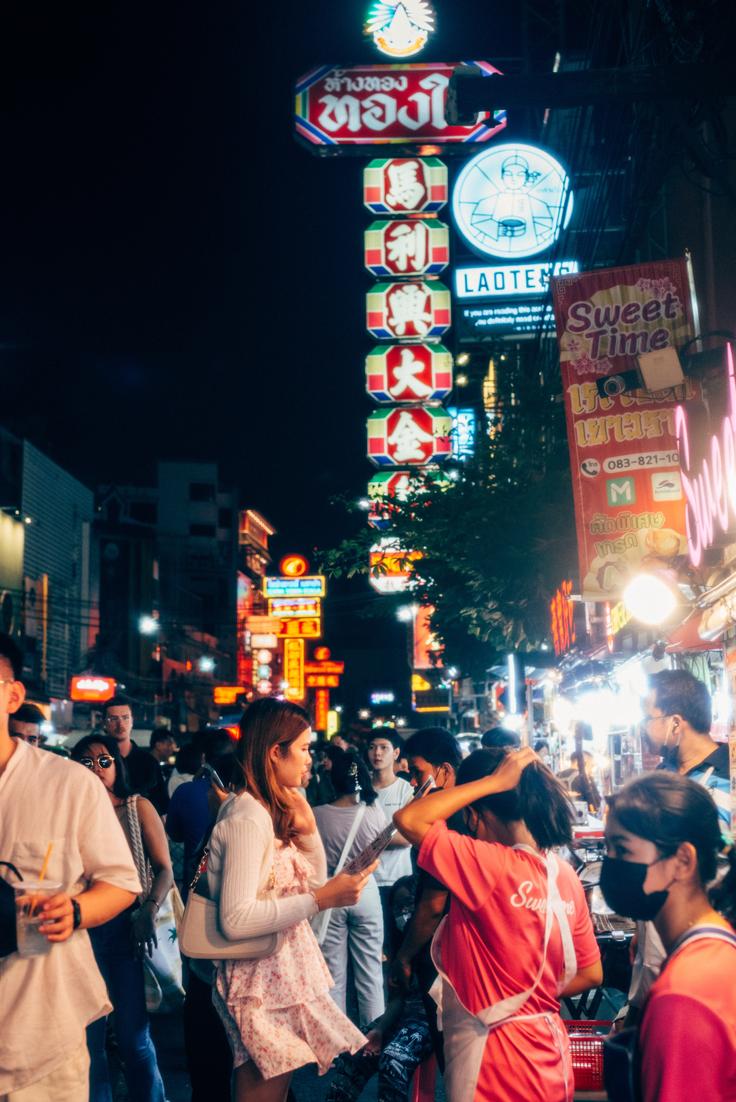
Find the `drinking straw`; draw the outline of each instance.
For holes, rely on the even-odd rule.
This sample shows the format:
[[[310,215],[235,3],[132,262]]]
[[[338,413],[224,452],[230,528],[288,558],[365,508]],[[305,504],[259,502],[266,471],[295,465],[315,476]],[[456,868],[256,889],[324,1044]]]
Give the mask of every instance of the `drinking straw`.
[[[39,874],[38,881],[40,883],[42,882],[46,874],[53,848],[53,842],[49,842],[45,855],[41,870]]]

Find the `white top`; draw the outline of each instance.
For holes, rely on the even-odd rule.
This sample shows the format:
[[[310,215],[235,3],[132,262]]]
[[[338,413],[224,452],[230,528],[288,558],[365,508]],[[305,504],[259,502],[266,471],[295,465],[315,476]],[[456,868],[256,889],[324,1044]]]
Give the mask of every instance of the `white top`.
[[[16,748],[0,778],[0,859],[13,862],[26,879],[38,877],[49,842],[54,842],[46,879],[62,883],[62,889],[74,896],[100,881],[137,894],[141,891],[131,852],[103,784],[85,767],[16,739]],[[112,1011],[104,983],[95,962],[87,931],[77,930],[66,942],[53,944],[46,955],[21,959],[16,952],[0,961],[0,1096],[20,1089],[48,1075],[83,1042],[85,1025]],[[16,880],[5,869],[9,881]]]
[[[228,939],[235,940],[283,930],[317,913],[317,905],[311,892],[276,899],[264,894],[272,869],[275,840],[272,820],[266,809],[247,792],[224,801],[211,836],[207,871],[210,896],[219,903],[218,917],[221,931]],[[326,880],[326,859],[319,835],[316,830],[312,835],[302,836],[301,851],[313,869],[309,879],[310,887],[319,887]]]
[[[315,807],[314,813],[318,828],[325,850],[328,870],[336,869],[360,805],[338,806],[328,804]],[[385,828],[385,815],[377,800],[373,805],[367,806],[349,853],[346,857],[346,861],[355,856],[368,846]]]
[[[411,849],[408,845],[403,847],[392,847],[385,850],[381,856],[379,866],[374,875],[379,886],[390,886],[402,877],[412,875]],[[393,821],[393,814],[407,804],[413,798],[414,790],[408,782],[401,778],[396,778],[394,782],[385,788],[377,789],[378,800],[387,822]]]

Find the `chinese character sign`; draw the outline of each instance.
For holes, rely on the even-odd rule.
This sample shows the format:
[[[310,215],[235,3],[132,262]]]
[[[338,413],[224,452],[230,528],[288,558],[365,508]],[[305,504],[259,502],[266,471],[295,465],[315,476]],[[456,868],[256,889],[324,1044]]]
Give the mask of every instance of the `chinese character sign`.
[[[611,377],[630,370],[636,356],[652,350],[682,346],[692,334],[692,312],[686,261],[676,260],[563,276],[552,280],[573,483],[582,593],[586,600],[616,600],[634,572],[660,560],[669,560],[685,552],[685,505],[675,426],[676,403],[699,392],[698,384],[690,378],[683,387],[656,392],[620,388]],[[604,389],[598,382],[608,379],[612,385]]]
[[[570,650],[576,641],[576,635],[574,619],[574,608],[572,600],[572,581],[566,579],[560,586],[550,603],[550,630],[556,655],[560,656]]]
[[[289,700],[299,702],[305,698],[305,643],[304,638],[285,638],[283,645],[283,668],[284,678],[287,683],[284,696]]]
[[[441,400],[450,394],[453,383],[453,357],[443,345],[408,344],[375,347],[366,358],[366,387],[370,396],[377,402],[417,402]]]
[[[451,454],[451,418],[445,410],[431,407],[418,406],[376,411],[368,418],[368,457],[378,466],[421,466],[444,459]]]
[[[417,213],[435,213],[447,204],[448,196],[448,176],[447,169],[443,162],[435,158],[397,158],[372,160],[364,170],[363,181],[363,191],[364,205],[375,214],[403,215]]]
[[[398,338],[420,340],[439,337],[450,328],[451,320],[450,291],[439,281],[426,282],[377,283],[366,295],[366,325],[369,333],[378,339]]]
[[[417,276],[438,274],[449,264],[449,230],[445,224],[436,219],[374,221],[364,233],[364,263],[369,272],[376,276]]]
[[[420,63],[361,65],[349,68],[320,67],[302,77],[296,85],[295,121],[297,134],[315,152],[326,151],[324,147],[388,146],[433,143],[449,144],[486,142],[507,125],[505,111],[497,111],[492,119],[487,112],[478,114],[471,126],[449,125],[445,116],[446,97],[455,62]],[[499,73],[489,62],[463,62],[487,76]]]

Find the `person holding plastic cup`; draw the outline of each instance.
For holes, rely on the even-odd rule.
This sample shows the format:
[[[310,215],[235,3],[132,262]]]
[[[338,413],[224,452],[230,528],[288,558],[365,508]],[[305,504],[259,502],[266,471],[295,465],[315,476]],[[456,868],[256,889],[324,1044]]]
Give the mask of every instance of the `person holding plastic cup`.
[[[140,887],[131,854],[104,789],[86,769],[11,736],[8,719],[23,704],[22,656],[14,641],[0,633],[0,854],[1,896],[12,896],[14,883],[26,882],[18,893],[21,927],[18,941],[14,908],[0,907],[0,942],[4,956],[0,963],[0,1003],[2,1019],[0,1034],[0,1100],[32,1098],[34,1102],[87,1102],[89,1061],[84,1030],[88,1023],[110,1012],[105,985],[94,959],[87,930],[108,921],[131,905]]]

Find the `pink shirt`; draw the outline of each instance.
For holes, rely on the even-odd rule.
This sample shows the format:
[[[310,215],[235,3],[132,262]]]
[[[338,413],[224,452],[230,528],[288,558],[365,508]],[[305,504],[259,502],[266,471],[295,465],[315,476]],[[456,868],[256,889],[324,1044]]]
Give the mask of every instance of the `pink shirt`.
[[[736,1098],[736,947],[714,940],[700,940],[682,948],[665,967],[653,985],[646,1005],[641,1027],[642,1085],[644,1102],[692,1102],[693,1098],[709,1102],[725,1102]]]
[[[538,857],[526,850],[481,841],[449,831],[444,822],[436,822],[425,837],[419,853],[419,865],[446,885],[451,893],[451,905],[441,944],[443,966],[464,1005],[474,1013],[532,986],[539,968],[544,935],[547,882],[545,865]],[[600,956],[579,877],[567,863],[559,859],[558,887],[567,911],[573,935],[578,970],[594,964]],[[542,979],[524,1008],[524,1013],[559,1012],[558,987],[564,972],[564,957],[559,927],[554,922]]]

